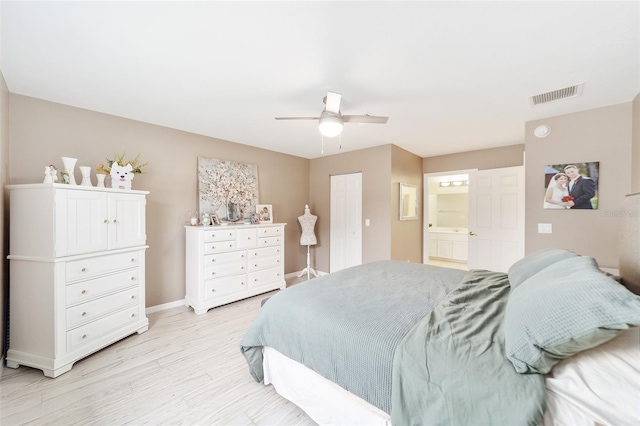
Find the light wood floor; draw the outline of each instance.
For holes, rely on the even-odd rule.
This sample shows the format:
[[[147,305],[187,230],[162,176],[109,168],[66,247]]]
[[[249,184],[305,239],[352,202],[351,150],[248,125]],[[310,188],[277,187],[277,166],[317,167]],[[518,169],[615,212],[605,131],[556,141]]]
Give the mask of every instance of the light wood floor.
[[[0,424],[4,426],[25,424],[34,425],[160,425],[178,424],[185,425],[315,425],[303,411],[278,395],[272,387],[257,383],[250,376],[247,364],[239,349],[239,343],[247,328],[259,309],[261,300],[274,292],[210,310],[205,315],[196,315],[191,308],[179,307],[148,315],[150,322],[149,330],[145,333],[128,337],[76,363],[72,370],[54,379],[46,378],[41,371],[25,367],[14,369],[5,367],[0,382]]]

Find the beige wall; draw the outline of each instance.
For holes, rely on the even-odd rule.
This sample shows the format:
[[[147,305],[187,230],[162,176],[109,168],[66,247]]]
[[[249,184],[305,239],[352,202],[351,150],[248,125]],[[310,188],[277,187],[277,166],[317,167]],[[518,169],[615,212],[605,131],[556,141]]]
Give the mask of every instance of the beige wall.
[[[392,144],[391,155],[391,189],[390,193],[391,243],[391,260],[412,261],[410,262],[422,263],[422,231],[423,217],[422,206],[424,205],[422,197],[423,193],[423,187],[422,158]],[[399,183],[412,184],[418,186],[418,202],[419,208],[417,220],[399,220]]]
[[[9,283],[8,278],[8,261],[6,258],[8,254],[8,231],[9,227],[8,220],[8,196],[7,192],[4,188],[9,181],[9,94],[5,80],[0,71],[0,186],[2,189],[0,197],[0,232],[2,241],[2,245],[0,249],[0,275],[2,278],[2,283],[0,287],[0,345],[2,352],[0,359],[4,357],[5,325],[5,316],[8,312],[5,308],[5,303],[8,303],[7,295]]]
[[[633,103],[622,104],[529,122],[525,124],[526,174],[526,213],[525,250],[527,254],[548,247],[561,247],[596,258],[601,267],[618,268],[618,230],[624,197],[631,191],[632,165],[632,119]],[[543,209],[544,185],[544,165],[596,161],[600,162],[599,205],[598,210],[579,210],[571,211]],[[539,124],[548,124],[553,129],[547,138],[533,137],[533,131]],[[552,223],[553,234],[538,234],[537,223]],[[636,158],[635,163],[636,173],[639,165]]]
[[[312,254],[312,267],[318,271],[329,272],[329,237],[330,229],[329,225],[330,209],[330,177],[334,175],[358,172],[362,172],[362,213],[363,217],[362,240],[362,257],[363,263],[368,263],[373,261],[390,259],[391,235],[391,220],[390,215],[391,207],[390,198],[387,191],[391,181],[391,145],[385,145],[377,147],[322,157],[311,160],[309,181],[310,185],[310,202],[311,212],[317,215],[316,232],[318,243],[314,248]],[[364,227],[364,219],[370,219],[370,227]]]
[[[630,193],[636,193],[640,192],[640,94],[633,100],[632,113],[632,167],[631,186]]]
[[[423,158],[423,173],[433,173],[475,169],[484,170],[516,166],[523,165],[523,161],[524,145],[520,144],[496,148],[464,152],[460,153]]]
[[[184,227],[188,212],[197,208],[197,156],[254,164],[258,166],[260,203],[273,204],[275,222],[287,222],[286,233],[285,273],[300,271],[306,264],[306,251],[299,246],[300,229],[297,220],[309,198],[309,160],[158,126],[18,95],[11,93],[10,126],[10,184],[42,182],[44,165],[53,164],[62,167],[60,156],[78,157],[78,166],[87,165],[94,167],[116,152],[125,152],[133,156],[140,152],[142,160],[150,162],[144,174],[135,177],[133,189],[150,190],[147,202],[147,240],[149,247],[147,253],[146,306],[154,306],[183,299],[185,295],[185,244]],[[76,181],[81,178],[76,170]],[[95,174],[91,174],[95,184]]]

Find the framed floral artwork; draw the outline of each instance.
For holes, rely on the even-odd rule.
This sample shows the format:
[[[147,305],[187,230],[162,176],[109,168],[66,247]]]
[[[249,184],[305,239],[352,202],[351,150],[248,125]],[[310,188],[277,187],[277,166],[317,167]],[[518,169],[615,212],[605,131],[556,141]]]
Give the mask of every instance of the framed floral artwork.
[[[258,177],[256,165],[240,163],[223,160],[198,157],[198,207],[200,214],[205,213],[216,214],[220,221],[237,221],[250,218],[255,212],[258,196]]]
[[[273,214],[272,205],[262,204],[258,204],[256,207],[256,212],[258,219],[258,223],[273,223]]]

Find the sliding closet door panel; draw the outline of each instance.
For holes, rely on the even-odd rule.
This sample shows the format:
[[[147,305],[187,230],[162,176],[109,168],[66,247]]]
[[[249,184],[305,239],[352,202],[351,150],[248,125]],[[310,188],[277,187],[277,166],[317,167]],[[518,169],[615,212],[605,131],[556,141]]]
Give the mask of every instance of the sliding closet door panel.
[[[331,213],[330,234],[330,273],[352,266],[362,264],[362,173],[356,173],[343,175],[331,176],[331,204],[330,209]]]

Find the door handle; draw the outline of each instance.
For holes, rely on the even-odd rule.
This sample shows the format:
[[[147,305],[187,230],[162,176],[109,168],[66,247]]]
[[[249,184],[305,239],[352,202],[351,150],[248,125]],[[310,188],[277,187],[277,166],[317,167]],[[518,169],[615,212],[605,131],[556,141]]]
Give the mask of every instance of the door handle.
[[[477,236],[477,234],[471,231],[469,231],[468,235],[471,236]]]

